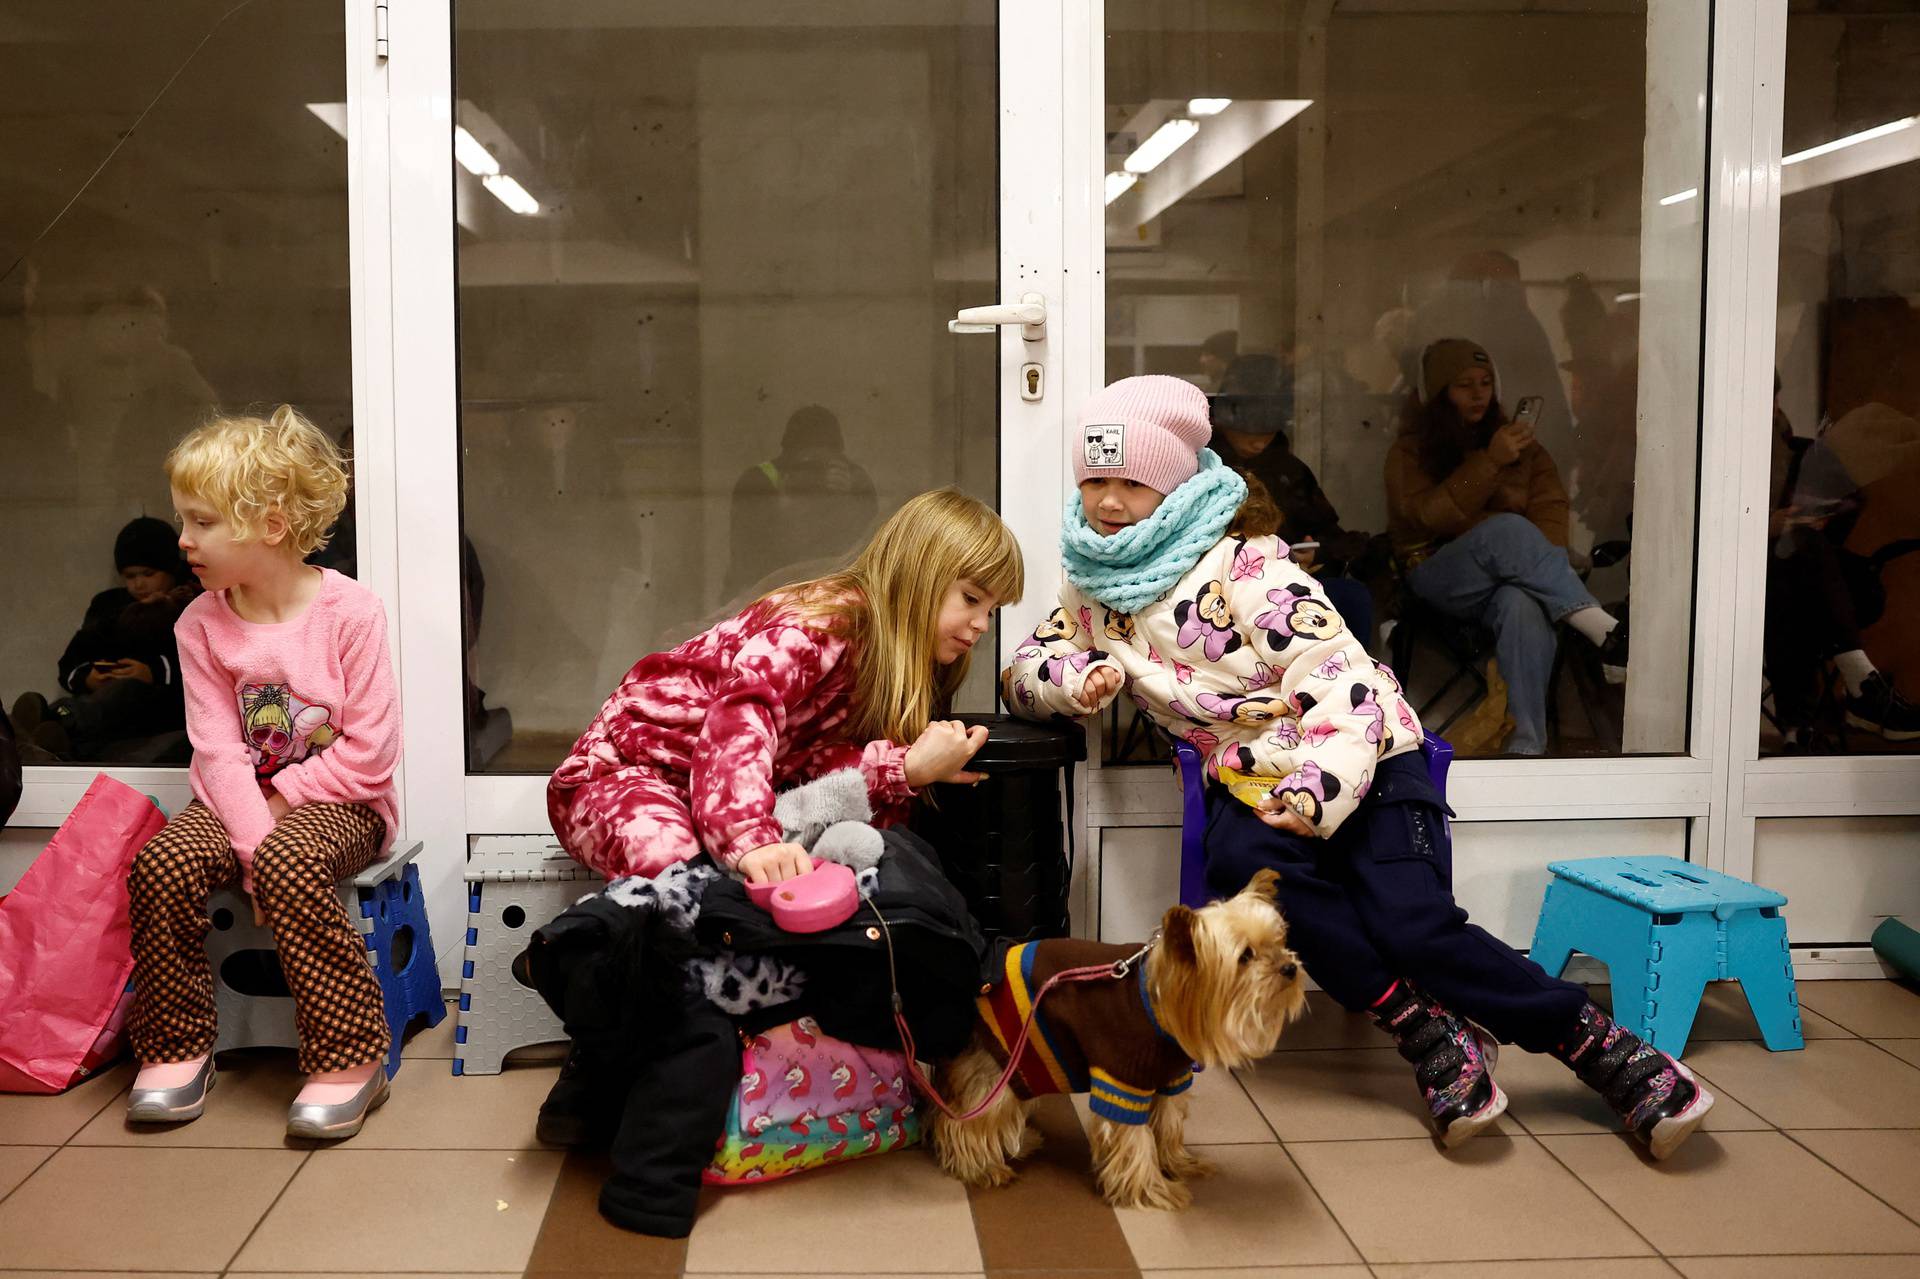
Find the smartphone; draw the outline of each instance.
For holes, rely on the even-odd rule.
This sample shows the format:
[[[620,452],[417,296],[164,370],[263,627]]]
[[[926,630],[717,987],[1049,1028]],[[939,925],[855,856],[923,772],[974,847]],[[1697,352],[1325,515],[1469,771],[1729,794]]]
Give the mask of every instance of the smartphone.
[[[1531,428],[1536,425],[1543,406],[1543,398],[1539,396],[1527,396],[1519,401],[1513,422]]]

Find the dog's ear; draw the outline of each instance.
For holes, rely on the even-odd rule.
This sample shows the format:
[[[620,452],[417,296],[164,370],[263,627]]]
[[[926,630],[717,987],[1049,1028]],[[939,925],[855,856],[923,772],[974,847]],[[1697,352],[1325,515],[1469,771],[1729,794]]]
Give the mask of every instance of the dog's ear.
[[[1277,904],[1277,884],[1281,877],[1279,872],[1270,867],[1261,867],[1252,877],[1243,891],[1266,899]]]
[[[1191,967],[1198,962],[1193,933],[1194,912],[1186,905],[1175,905],[1167,910],[1161,924],[1161,946],[1169,957],[1180,964]]]

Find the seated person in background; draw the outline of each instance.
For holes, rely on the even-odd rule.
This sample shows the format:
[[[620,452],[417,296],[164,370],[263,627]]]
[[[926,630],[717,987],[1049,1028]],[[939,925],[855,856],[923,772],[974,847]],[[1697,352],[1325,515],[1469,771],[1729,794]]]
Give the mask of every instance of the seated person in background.
[[[1484,624],[1495,633],[1498,666],[1509,687],[1509,708],[1517,727],[1506,749],[1512,754],[1539,755],[1546,750],[1546,700],[1557,643],[1555,627],[1563,622],[1599,647],[1609,681],[1625,679],[1626,629],[1598,605],[1571,566],[1567,550],[1568,500],[1554,461],[1524,423],[1510,422],[1500,407],[1493,361],[1474,341],[1452,337],[1433,343],[1422,353],[1422,397],[1387,458],[1386,479],[1392,537],[1408,591],[1444,614]]]
[[[850,554],[864,540],[877,514],[877,496],[871,476],[847,455],[841,425],[835,414],[823,407],[810,404],[794,412],[786,424],[778,456],[743,470],[733,489],[730,524],[730,562],[724,585],[729,598],[759,584],[776,572],[822,558],[835,559]]]
[[[1213,432],[1210,447],[1243,476],[1259,482],[1280,512],[1279,537],[1297,547],[1293,559],[1303,570],[1319,578],[1331,603],[1366,646],[1372,640],[1373,600],[1364,583],[1343,574],[1344,567],[1362,554],[1369,538],[1363,533],[1350,533],[1341,529],[1338,514],[1308,464],[1293,453],[1286,430],[1291,403],[1282,362],[1273,355],[1242,355],[1226,370],[1218,392],[1208,398]]]
[[[60,685],[69,695],[50,704],[40,693],[25,693],[14,703],[13,720],[20,738],[59,759],[93,759],[115,741],[185,729],[184,706],[173,624],[198,590],[179,553],[176,529],[162,520],[142,516],[128,523],[115,538],[114,561],[124,585],[97,593],[58,663]]]

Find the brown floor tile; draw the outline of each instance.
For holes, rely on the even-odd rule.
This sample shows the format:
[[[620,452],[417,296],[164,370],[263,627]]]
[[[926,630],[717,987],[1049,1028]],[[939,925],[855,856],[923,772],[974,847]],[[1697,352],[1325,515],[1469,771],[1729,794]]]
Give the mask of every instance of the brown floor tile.
[[[1598,1094],[1580,1082],[1566,1066],[1548,1056],[1507,1049],[1500,1055],[1496,1075],[1510,1098],[1509,1115],[1533,1135],[1607,1133],[1620,1131],[1621,1124]],[[1703,1125],[1705,1131],[1765,1130],[1773,1126],[1709,1084],[1716,1100]]]
[[[1894,1131],[1796,1131],[1788,1134],[1821,1158],[1907,1216],[1920,1221],[1920,1130]]]
[[[1871,1041],[1882,1049],[1917,1067],[1920,1067],[1920,1038],[1912,1039],[1876,1039]]]
[[[114,1270],[171,1266],[190,1271],[223,1269],[308,1155],[294,1151],[118,1148],[75,1148],[60,1151],[0,1205],[0,1239],[6,1240],[6,1263],[13,1266]]]
[[[1615,1136],[1546,1137],[1538,1140],[1666,1255],[1920,1252],[1920,1230],[1782,1135],[1768,1131],[1696,1135],[1671,1158],[1655,1166],[1626,1138]]]
[[[32,1146],[0,1146],[0,1200],[4,1198],[23,1182],[55,1152],[56,1147]]]
[[[360,1272],[439,1270],[470,1273],[524,1268],[559,1170],[561,1156],[551,1152],[377,1150],[361,1146],[357,1137],[351,1146],[314,1152],[234,1261],[232,1269],[269,1272],[313,1268]],[[342,1222],[367,1218],[370,1203],[378,1203],[378,1219],[404,1225],[382,1232],[376,1245],[362,1231],[341,1229]]]
[[[1920,1272],[1920,1255],[1871,1257],[1853,1256],[1752,1256],[1672,1259],[1672,1265],[1687,1279],[1910,1279]]]
[[[1018,1178],[1010,1185],[989,1189],[968,1188],[968,1199],[984,1270],[990,1274],[1005,1270],[1089,1268],[1135,1274],[1133,1257],[1112,1208],[1100,1196],[1092,1176],[1090,1147],[1079,1116],[1063,1097],[1047,1097],[1034,1108],[1033,1122],[1044,1138],[1038,1151],[1018,1166]]]
[[[70,1144],[86,1146],[128,1146],[280,1149],[290,1147],[285,1130],[288,1109],[303,1083],[291,1051],[228,1053],[216,1062],[216,1080],[201,1118],[185,1124],[128,1125],[125,1112],[128,1090],[124,1090],[72,1139]],[[291,1143],[301,1149],[310,1148],[315,1143]]]
[[[1829,980],[1797,983],[1798,994],[1803,1009],[1808,1007],[1857,1035],[1870,1038],[1920,1037],[1920,991],[1904,983],[1885,980]]]
[[[1283,1051],[1392,1047],[1392,1040],[1376,1028],[1365,1015],[1349,1013],[1323,991],[1312,991],[1307,996],[1308,1013],[1287,1028],[1280,1038],[1278,1049]]]
[[[1531,1138],[1486,1134],[1452,1152],[1443,1152],[1430,1140],[1311,1143],[1287,1147],[1367,1260],[1374,1263],[1630,1256],[1651,1254],[1647,1244]]]
[[[393,1081],[392,1096],[381,1111],[372,1116],[354,1144],[357,1149],[481,1150],[544,1150],[533,1135],[538,1109],[558,1075],[556,1066],[513,1066],[497,1076],[453,1076],[441,1062],[428,1059],[402,1068]]]
[[[1246,1090],[1270,1126],[1285,1142],[1422,1137],[1433,1131],[1411,1067],[1392,1047],[1274,1054],[1243,1074]],[[1518,1132],[1511,1119],[1504,1117],[1497,1124],[1501,1131]]]
[[[1674,1272],[1666,1260],[1656,1257],[1608,1258],[1581,1259],[1576,1268],[1560,1263],[1545,1263],[1538,1261],[1486,1261],[1376,1265],[1371,1269],[1376,1279],[1538,1279],[1542,1276],[1577,1275],[1579,1279],[1673,1279]]]
[[[1182,1213],[1129,1209],[1116,1215],[1141,1270],[1182,1268],[1203,1260],[1211,1266],[1260,1268],[1279,1273],[1282,1266],[1351,1263],[1361,1259],[1283,1148],[1268,1145],[1198,1147],[1195,1152],[1215,1164],[1215,1175],[1193,1183],[1193,1206]]]
[[[964,1185],[943,1175],[927,1151],[911,1149],[790,1178],[777,1184],[706,1192],[687,1251],[687,1273],[822,1274],[868,1265],[876,1272],[899,1269],[899,1252],[847,1247],[848,1206],[855,1205],[862,1237],[898,1241],[911,1248],[915,1268],[937,1273],[977,1272],[983,1268]]]
[[[1689,1054],[1686,1062],[1718,1092],[1729,1095],[1770,1123],[1783,1128],[1920,1128],[1920,1072],[1862,1040],[1824,1040],[1809,1042],[1803,1050],[1774,1053],[1753,1042],[1705,1043]]]
[[[120,1095],[131,1082],[136,1069],[129,1063],[124,1063],[59,1095],[43,1096],[8,1094],[0,1095],[0,1144],[55,1145],[66,1142]]]
[[[565,1158],[527,1265],[527,1275],[572,1275],[598,1273],[678,1276],[684,1268],[688,1241],[642,1235],[616,1227],[599,1214],[597,1206],[599,1190],[612,1169],[606,1155],[569,1152]]]

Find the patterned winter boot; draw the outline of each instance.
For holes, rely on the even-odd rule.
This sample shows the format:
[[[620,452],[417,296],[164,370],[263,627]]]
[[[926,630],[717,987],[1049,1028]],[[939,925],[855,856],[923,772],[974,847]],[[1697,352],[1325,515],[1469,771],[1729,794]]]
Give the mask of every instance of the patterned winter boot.
[[[1416,1080],[1444,1146],[1451,1149],[1494,1123],[1507,1107],[1507,1097],[1492,1077],[1494,1043],[1469,1023],[1401,979],[1370,1011],[1377,1025],[1395,1038],[1400,1054],[1415,1066]]]
[[[1683,1065],[1616,1023],[1607,1013],[1590,1003],[1584,1007],[1572,1037],[1554,1054],[1570,1067],[1582,1081],[1599,1093],[1634,1135],[1648,1146],[1654,1159],[1666,1159],[1698,1126],[1716,1100]]]

